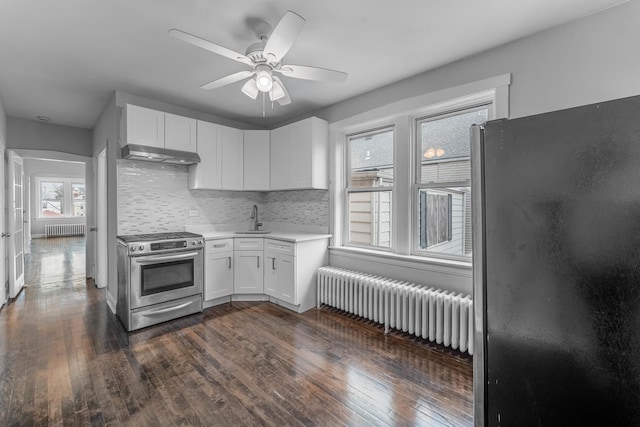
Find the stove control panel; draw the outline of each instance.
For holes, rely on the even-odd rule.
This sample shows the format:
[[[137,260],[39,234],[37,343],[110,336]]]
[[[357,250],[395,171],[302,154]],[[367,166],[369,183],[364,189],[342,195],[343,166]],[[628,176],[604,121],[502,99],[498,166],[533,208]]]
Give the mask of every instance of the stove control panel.
[[[138,254],[162,252],[176,251],[202,248],[205,242],[201,239],[188,239],[186,240],[173,240],[149,242],[137,242],[128,244],[128,249],[130,254]]]

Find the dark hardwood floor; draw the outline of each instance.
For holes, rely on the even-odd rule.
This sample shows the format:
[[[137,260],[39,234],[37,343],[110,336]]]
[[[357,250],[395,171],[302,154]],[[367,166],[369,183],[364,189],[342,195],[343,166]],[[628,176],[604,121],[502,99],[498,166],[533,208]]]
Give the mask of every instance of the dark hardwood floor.
[[[300,315],[269,303],[232,303],[208,309],[204,312],[126,335],[105,302],[105,291],[84,280],[84,240],[78,238],[34,240],[26,269],[28,286],[12,303],[0,310],[0,426],[43,425],[168,425],[205,425],[210,426],[289,425],[395,425],[472,426],[472,359],[401,334],[384,336],[381,327],[331,309],[312,310]]]

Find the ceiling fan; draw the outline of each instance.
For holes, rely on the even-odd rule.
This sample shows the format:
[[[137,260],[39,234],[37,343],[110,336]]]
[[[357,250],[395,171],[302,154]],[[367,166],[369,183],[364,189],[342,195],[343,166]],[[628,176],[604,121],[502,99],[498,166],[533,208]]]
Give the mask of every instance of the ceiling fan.
[[[291,48],[306,22],[304,18],[291,11],[287,11],[270,34],[268,34],[269,26],[264,26],[256,31],[259,41],[250,45],[244,54],[239,53],[212,42],[177,29],[171,29],[168,33],[172,36],[191,44],[250,66],[251,70],[238,72],[202,85],[201,89],[212,90],[244,79],[251,78],[242,86],[242,92],[255,100],[259,93],[268,94],[271,101],[275,101],[282,105],[291,104],[291,99],[282,81],[275,73],[294,78],[330,82],[344,82],[349,75],[343,72],[316,67],[300,65],[286,65],[282,63],[282,59]]]

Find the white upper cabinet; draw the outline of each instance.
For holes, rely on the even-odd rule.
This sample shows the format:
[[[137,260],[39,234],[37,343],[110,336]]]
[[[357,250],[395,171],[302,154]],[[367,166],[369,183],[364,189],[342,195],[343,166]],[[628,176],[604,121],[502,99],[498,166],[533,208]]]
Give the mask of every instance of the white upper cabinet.
[[[222,189],[222,127],[216,124],[201,121],[197,121],[197,152],[201,159],[200,163],[189,166],[188,185],[190,189]]]
[[[136,144],[164,148],[165,145],[164,112],[128,104],[125,109],[124,116],[126,136],[126,144]]]
[[[328,189],[328,123],[321,119],[313,117],[276,129],[271,132],[270,177],[270,190],[298,189]]]
[[[207,122],[197,121],[197,152],[201,159],[200,163],[189,166],[189,175],[188,184],[190,189],[243,190],[243,131],[225,126]]]
[[[165,113],[164,123],[165,129],[165,148],[182,151],[193,152],[197,152],[197,147],[196,130],[197,128],[195,119],[189,118],[168,113]]]
[[[244,154],[243,143],[243,130],[232,128],[225,126],[221,126],[222,130],[221,148],[222,170],[222,189],[229,190],[244,190],[243,183],[244,171],[243,158]]]
[[[270,189],[269,183],[270,179],[269,173],[270,165],[270,131],[266,130],[244,130],[244,190],[267,191]]]
[[[197,152],[197,134],[196,120],[181,116],[134,105],[127,104],[124,113],[125,144],[135,144],[191,152]]]

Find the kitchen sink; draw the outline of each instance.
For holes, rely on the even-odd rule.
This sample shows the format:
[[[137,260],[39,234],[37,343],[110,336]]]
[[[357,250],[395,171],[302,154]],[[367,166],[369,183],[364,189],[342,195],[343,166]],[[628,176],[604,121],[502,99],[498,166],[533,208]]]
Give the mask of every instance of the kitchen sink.
[[[236,231],[235,234],[267,234],[271,233],[271,231],[257,230],[259,231],[252,230],[250,231]]]

